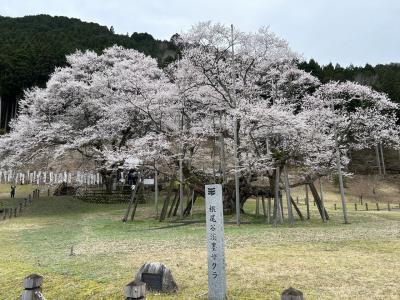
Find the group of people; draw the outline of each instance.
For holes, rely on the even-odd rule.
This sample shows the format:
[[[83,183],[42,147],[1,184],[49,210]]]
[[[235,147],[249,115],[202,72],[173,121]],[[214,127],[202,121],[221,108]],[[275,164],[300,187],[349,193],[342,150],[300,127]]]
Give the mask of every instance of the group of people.
[[[132,169],[128,172],[127,179],[128,185],[134,186],[135,184],[136,186],[139,177],[139,173],[136,169]]]

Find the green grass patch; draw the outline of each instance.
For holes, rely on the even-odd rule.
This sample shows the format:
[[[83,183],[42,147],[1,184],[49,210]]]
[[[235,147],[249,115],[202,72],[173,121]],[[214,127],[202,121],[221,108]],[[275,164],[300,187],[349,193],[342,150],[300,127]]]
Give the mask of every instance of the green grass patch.
[[[179,288],[178,294],[169,295],[149,294],[148,299],[206,299],[207,287],[207,275],[205,233],[205,224],[201,223],[179,226],[173,222],[158,222],[154,217],[154,204],[139,205],[134,222],[122,223],[121,219],[126,208],[124,204],[111,205],[86,203],[71,197],[42,197],[26,208],[20,217],[0,221],[0,299],[16,299],[22,291],[22,279],[31,273],[37,273],[44,276],[43,294],[49,299],[122,299],[124,285],[132,280],[139,267],[147,261],[161,261],[171,268]],[[311,206],[311,219],[302,222],[297,219],[294,227],[287,224],[275,228],[265,223],[264,216],[254,216],[255,200],[246,203],[243,219],[252,223],[239,226],[225,225],[227,276],[229,299],[278,299],[282,290],[290,286],[296,287],[304,292],[306,299],[395,299],[400,293],[400,263],[398,256],[400,245],[400,211],[349,211],[350,225],[344,225],[340,210],[334,211],[330,201],[328,210],[332,219],[327,223],[322,223],[315,207]],[[200,200],[195,207],[193,219],[204,220],[204,203]],[[21,198],[3,201],[7,205],[16,204]],[[300,208],[305,215],[305,204],[299,204]],[[227,221],[234,220],[234,216],[226,216]],[[70,256],[72,246],[74,255]]]

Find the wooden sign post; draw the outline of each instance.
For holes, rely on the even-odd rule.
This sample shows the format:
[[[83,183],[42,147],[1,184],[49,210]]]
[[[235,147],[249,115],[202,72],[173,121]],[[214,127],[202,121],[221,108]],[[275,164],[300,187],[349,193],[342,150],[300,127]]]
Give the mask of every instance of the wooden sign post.
[[[222,190],[222,185],[218,184],[205,186],[206,214],[207,237],[208,257],[208,299],[213,300],[224,300],[226,297],[226,282],[225,267],[224,244],[224,222],[223,213]]]

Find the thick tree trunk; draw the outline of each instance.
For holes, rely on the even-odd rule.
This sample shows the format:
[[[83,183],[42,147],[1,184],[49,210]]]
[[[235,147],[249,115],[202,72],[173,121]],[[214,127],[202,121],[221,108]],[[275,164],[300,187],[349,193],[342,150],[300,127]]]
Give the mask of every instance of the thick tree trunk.
[[[380,159],[379,148],[378,144],[375,145],[376,160],[378,168],[379,175],[382,175],[382,172]]]
[[[174,182],[172,181],[171,180],[169,188],[167,189],[167,193],[165,197],[164,203],[161,211],[159,220],[160,222],[164,220],[168,211],[168,208],[172,192],[173,192],[173,188]]]

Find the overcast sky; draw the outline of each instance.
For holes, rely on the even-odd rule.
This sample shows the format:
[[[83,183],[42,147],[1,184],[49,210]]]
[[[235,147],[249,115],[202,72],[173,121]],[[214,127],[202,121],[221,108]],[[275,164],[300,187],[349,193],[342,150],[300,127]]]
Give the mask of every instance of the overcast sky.
[[[305,59],[314,58],[323,65],[331,62],[349,66],[350,62],[355,65],[400,62],[400,0],[213,0],[171,0],[167,1],[159,0],[52,0],[0,0],[0,14],[4,16],[20,16],[38,14],[63,15],[114,27],[117,33],[147,32],[159,39],[169,39],[172,34],[187,30],[195,22],[210,20],[234,25],[245,31],[254,31],[261,26],[269,25],[272,30],[289,42],[293,50],[303,54]]]

